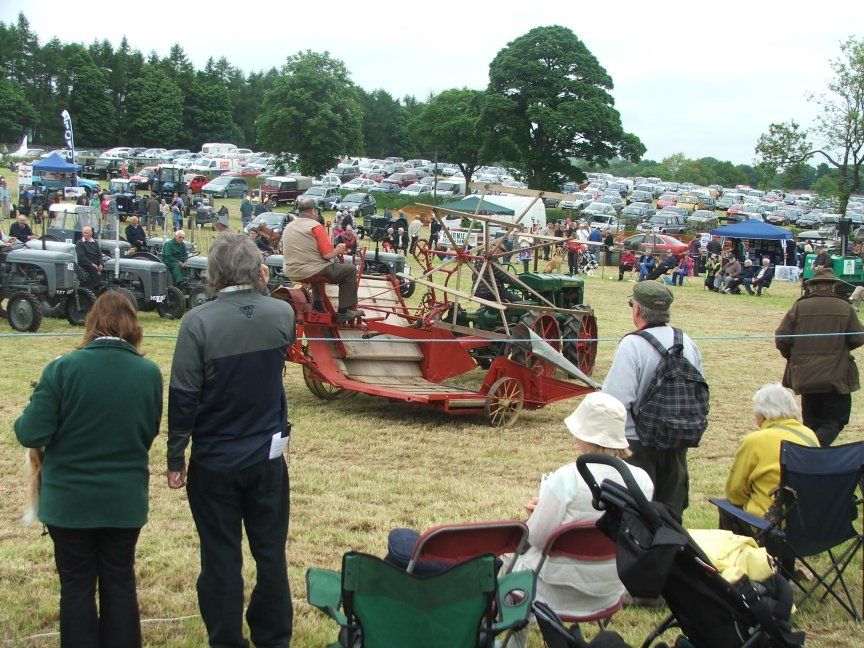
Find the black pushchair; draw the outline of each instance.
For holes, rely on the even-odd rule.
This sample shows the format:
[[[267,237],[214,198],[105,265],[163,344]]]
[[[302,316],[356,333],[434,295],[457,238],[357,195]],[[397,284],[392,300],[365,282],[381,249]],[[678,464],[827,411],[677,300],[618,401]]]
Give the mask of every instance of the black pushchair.
[[[583,455],[577,459],[577,468],[592,492],[594,507],[605,512],[596,525],[616,543],[616,564],[620,579],[633,597],[663,597],[672,613],[649,636],[641,646],[647,648],[668,629],[678,627],[682,634],[674,645],[680,648],[749,648],[764,647],[791,648],[804,645],[804,633],[791,631],[792,591],[787,581],[777,574],[767,582],[752,582],[746,577],[733,584],[727,582],[712,565],[709,559],[682,527],[681,523],[664,504],[647,501],[624,462],[614,457],[595,455]],[[606,464],[619,472],[625,485],[606,480],[599,485],[590,470],[590,464]],[[538,620],[543,631],[543,621],[538,614]]]

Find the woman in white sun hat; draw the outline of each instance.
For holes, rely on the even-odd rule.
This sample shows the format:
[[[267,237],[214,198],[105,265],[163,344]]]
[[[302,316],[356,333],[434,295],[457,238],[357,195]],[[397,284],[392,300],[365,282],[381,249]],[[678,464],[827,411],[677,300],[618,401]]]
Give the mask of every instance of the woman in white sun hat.
[[[626,590],[617,576],[615,561],[581,561],[551,556],[545,562],[537,580],[536,600],[543,601],[559,614],[578,616],[593,614],[610,608],[620,600]],[[539,563],[544,545],[554,530],[567,522],[595,522],[602,514],[593,508],[591,492],[577,470],[575,460],[563,466],[541,480],[540,494],[524,505],[530,516],[528,520],[530,549],[517,559],[514,570],[534,570]],[[576,454],[597,454],[625,458],[630,454],[625,436],[626,411],[624,405],[612,396],[599,391],[588,395],[563,423],[575,438]],[[636,482],[649,501],[653,494],[653,484],[645,471],[638,467],[628,466]],[[620,474],[609,466],[597,464],[590,467],[599,484],[607,478],[623,484]]]

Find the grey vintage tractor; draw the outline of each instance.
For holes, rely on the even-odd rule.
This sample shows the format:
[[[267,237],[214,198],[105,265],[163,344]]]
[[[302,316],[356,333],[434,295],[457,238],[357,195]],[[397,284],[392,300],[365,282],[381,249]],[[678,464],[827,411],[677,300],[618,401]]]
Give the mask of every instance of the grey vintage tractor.
[[[81,325],[97,297],[89,290],[80,286],[76,274],[75,258],[69,252],[35,249],[20,245],[2,254],[2,269],[0,273],[0,285],[4,296],[8,298],[7,310],[9,323],[14,330],[33,332],[38,330],[46,310],[61,309],[71,324]]]
[[[280,287],[291,287],[293,283],[284,273],[284,257],[280,254],[275,254],[264,257],[264,262],[267,266],[269,270],[268,290],[272,292]]]
[[[410,269],[406,264],[406,257],[394,253],[370,251],[366,251],[363,274],[376,276],[390,275],[400,280],[400,291],[403,297],[407,298],[414,294],[416,286],[413,281],[398,278],[398,273],[410,273]],[[350,255],[345,255],[344,261],[355,265],[359,264],[360,259]]]
[[[99,294],[105,290],[116,290],[127,298],[135,308],[143,311],[160,310],[160,315],[167,318],[169,314],[163,315],[160,308],[167,298],[168,276],[167,269],[163,263],[146,259],[119,258],[119,273],[115,267],[115,260],[106,256],[103,261],[102,282],[98,289]],[[46,242],[34,240],[27,243],[28,248],[40,249],[44,246],[47,250],[69,253],[77,261],[77,254],[74,244],[62,242]],[[55,303],[51,309],[45,308],[43,303],[43,310],[47,316],[60,317],[64,316],[63,303]],[[78,266],[77,271],[79,282],[83,283],[87,281],[87,274]]]
[[[64,243],[76,243],[82,236],[83,228],[88,226],[92,228],[94,238],[98,241],[103,254],[114,256],[115,250],[119,248],[119,254],[120,258],[128,256],[131,245],[121,237],[118,241],[116,230],[111,220],[116,222],[117,218],[109,217],[109,223],[103,222],[100,211],[88,205],[78,205],[67,203],[58,203],[50,206],[49,211],[50,219],[47,229],[42,237],[47,241],[54,241]]]

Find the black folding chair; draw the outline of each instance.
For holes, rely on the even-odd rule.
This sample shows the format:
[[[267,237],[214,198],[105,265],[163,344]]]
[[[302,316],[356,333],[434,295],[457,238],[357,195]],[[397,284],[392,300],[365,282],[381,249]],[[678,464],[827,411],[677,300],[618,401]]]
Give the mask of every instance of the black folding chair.
[[[755,538],[773,555],[797,559],[814,574],[814,582],[810,585],[797,573],[788,574],[804,593],[799,606],[818,591],[824,590],[820,602],[831,596],[855,619],[861,622],[864,602],[860,613],[844,576],[857,551],[864,546],[864,534],[855,530],[853,523],[864,508],[864,500],[855,490],[864,491],[864,442],[821,448],[812,448],[783,440],[780,451],[781,479],[769,519],[755,517],[723,500],[711,500],[717,507],[756,528]],[[826,553],[830,561],[829,567],[821,572],[815,567],[812,558]],[[864,558],[862,558],[862,583],[864,583]]]

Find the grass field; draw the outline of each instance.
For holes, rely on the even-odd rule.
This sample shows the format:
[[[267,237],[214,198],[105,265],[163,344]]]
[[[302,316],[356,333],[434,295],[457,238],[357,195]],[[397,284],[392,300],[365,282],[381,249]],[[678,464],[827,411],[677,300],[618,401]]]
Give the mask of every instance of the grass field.
[[[292,495],[288,553],[295,606],[295,646],[320,646],[335,639],[335,627],[305,603],[304,572],[311,566],[338,568],[343,551],[354,549],[384,555],[387,531],[397,525],[422,529],[438,523],[522,517],[522,503],[536,493],[539,476],[573,459],[574,446],[561,421],[578,403],[567,401],[524,415],[512,429],[492,429],[480,418],[458,418],[435,414],[365,396],[328,402],[318,401],[304,386],[299,366],[289,365],[284,379],[295,433],[290,460]],[[750,397],[762,383],[779,380],[784,366],[769,337],[799,290],[797,285],[775,283],[765,298],[719,295],[702,290],[700,280],[691,280],[687,286],[674,289],[673,322],[695,337],[715,338],[698,340],[712,392],[710,424],[701,447],[690,453],[691,504],[684,521],[691,528],[716,527],[716,515],[706,498],[722,493],[728,467],[741,435],[753,429]],[[72,337],[0,337],[0,391],[5,395],[0,406],[0,521],[0,639],[20,646],[55,646],[56,637],[17,641],[23,637],[57,630],[58,588],[50,539],[37,527],[24,527],[19,521],[26,502],[22,474],[23,452],[15,440],[11,425],[27,403],[30,381],[38,380],[45,363],[75,346],[81,333],[63,321],[46,319],[39,333],[76,334]],[[195,585],[198,569],[198,541],[184,493],[169,490],[165,483],[165,431],[151,449],[151,512],[138,546],[138,588],[143,619],[170,618],[198,614]],[[600,337],[616,340],[633,328],[626,302],[633,284],[614,281],[608,268],[605,276],[588,277],[585,298],[597,313]],[[809,646],[861,646],[862,627],[847,620],[835,604],[809,604],[796,615],[796,625],[808,632]],[[196,617],[179,622],[144,624],[145,645],[171,647],[207,645],[202,621]],[[625,609],[615,617],[611,627],[638,645],[661,618],[660,613]],[[167,385],[174,343],[172,339],[147,338],[143,351],[161,366]],[[853,397],[853,419],[840,438],[844,442],[864,439],[860,392]],[[155,313],[140,314],[147,335],[174,335],[179,323],[159,319]],[[615,341],[600,342],[594,378],[603,380],[615,351]],[[92,397],[119,406],[134,393],[119,393],[109,385]],[[254,566],[247,550],[244,571],[248,593],[254,578]],[[860,578],[851,578],[860,598]],[[467,377],[479,384],[483,372]],[[722,339],[730,336],[750,336],[754,339]],[[532,646],[540,646],[539,635],[534,634]],[[860,570],[860,556],[852,570]]]

